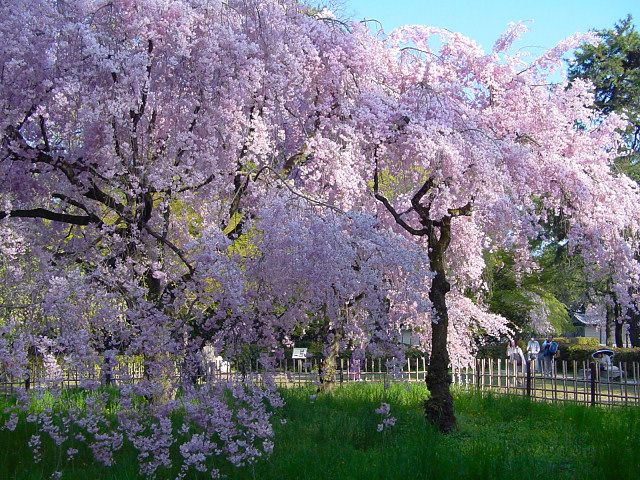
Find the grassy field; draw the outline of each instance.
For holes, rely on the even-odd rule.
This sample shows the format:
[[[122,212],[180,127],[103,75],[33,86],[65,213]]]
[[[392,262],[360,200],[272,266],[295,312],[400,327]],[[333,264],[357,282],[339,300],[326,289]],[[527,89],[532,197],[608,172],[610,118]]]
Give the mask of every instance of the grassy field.
[[[282,392],[288,404],[275,417],[276,443],[273,455],[253,465],[239,469],[220,465],[224,474],[231,479],[367,479],[599,479],[640,479],[640,408],[592,408],[584,406],[549,404],[516,397],[473,394],[458,392],[455,399],[460,428],[454,433],[445,437],[424,424],[420,401],[427,395],[423,385],[412,385],[408,390],[397,384],[386,390],[379,384],[355,384],[337,390],[334,394],[314,397],[311,389],[293,389]],[[0,431],[0,479],[48,479],[53,470],[62,470],[62,479],[122,480],[138,478],[135,452],[127,448],[118,455],[116,467],[106,468],[94,463],[89,452],[81,449],[71,463],[62,462],[53,444],[45,445],[42,462],[34,465],[27,443],[34,427],[21,425],[14,432]],[[379,432],[378,427],[385,415],[374,412],[384,402],[390,405],[390,417],[396,418],[396,423]],[[173,478],[172,472],[162,472],[157,478]],[[189,479],[210,478],[207,474],[194,474]]]

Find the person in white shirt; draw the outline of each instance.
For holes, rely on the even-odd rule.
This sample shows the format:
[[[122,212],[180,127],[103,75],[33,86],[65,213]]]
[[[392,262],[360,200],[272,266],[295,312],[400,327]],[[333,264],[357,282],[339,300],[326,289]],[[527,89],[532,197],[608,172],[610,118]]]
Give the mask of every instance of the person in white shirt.
[[[595,358],[600,366],[600,369],[604,371],[607,370],[607,371],[611,369],[612,364],[611,357],[608,355],[601,352],[596,354],[595,353]]]
[[[507,354],[510,362],[513,363],[514,361],[517,366],[516,373],[522,373],[523,367],[526,363],[524,355],[522,350],[515,339],[509,341],[507,350]]]
[[[538,341],[532,336],[527,345],[526,349],[527,355],[529,360],[528,365],[535,369],[533,362],[535,362],[538,360],[540,351],[540,345]],[[540,370],[541,365],[538,361],[537,369]]]

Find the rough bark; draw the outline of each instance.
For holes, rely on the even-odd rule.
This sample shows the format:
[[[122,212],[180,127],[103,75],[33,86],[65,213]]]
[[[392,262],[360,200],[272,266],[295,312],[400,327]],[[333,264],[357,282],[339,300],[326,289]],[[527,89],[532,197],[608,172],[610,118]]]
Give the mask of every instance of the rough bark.
[[[612,328],[615,321],[614,316],[614,311],[611,305],[607,304],[606,309],[605,333],[605,342],[608,347],[613,347],[613,339],[611,333]]]
[[[330,345],[328,355],[319,363],[319,377],[320,383],[317,389],[317,393],[327,393],[333,391],[336,385],[337,360],[339,355],[339,348],[342,337],[342,332],[339,330],[333,332],[333,337]]]
[[[429,177],[411,199],[412,208],[420,219],[421,228],[415,228],[408,224],[379,189],[377,157],[374,173],[374,195],[392,215],[397,224],[414,236],[427,236],[429,243],[429,255],[430,268],[435,274],[429,294],[436,316],[432,326],[432,346],[427,374],[425,380],[431,396],[424,403],[426,420],[434,425],[443,433],[451,432],[457,426],[450,387],[452,380],[449,370],[449,358],[447,341],[449,320],[446,296],[450,289],[450,285],[446,278],[445,255],[451,241],[451,222],[453,218],[471,215],[473,206],[471,202],[460,208],[451,208],[441,220],[435,220],[431,218],[432,189],[436,183],[434,177]]]
[[[633,347],[640,347],[640,314],[636,312],[631,309],[628,310],[629,322],[629,333],[631,345]]]
[[[446,278],[444,264],[444,256],[450,241],[450,218],[448,217],[443,220],[440,230],[440,236],[436,239],[436,232],[432,233],[430,240],[431,249],[429,254],[431,270],[436,273],[429,296],[437,316],[437,321],[432,324],[432,347],[429,365],[425,380],[431,396],[424,403],[426,420],[434,425],[443,433],[448,433],[456,427],[456,420],[450,388],[452,381],[449,371],[449,358],[447,344],[449,318],[446,302],[446,295],[450,289],[450,285]]]

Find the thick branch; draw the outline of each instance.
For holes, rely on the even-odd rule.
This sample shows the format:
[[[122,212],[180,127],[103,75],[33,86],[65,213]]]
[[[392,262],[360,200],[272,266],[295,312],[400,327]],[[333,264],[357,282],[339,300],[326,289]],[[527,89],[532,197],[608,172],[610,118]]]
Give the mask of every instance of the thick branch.
[[[110,196],[105,193],[92,183],[89,189],[78,177],[75,170],[85,171],[89,168],[84,168],[77,162],[71,165],[60,156],[54,156],[47,152],[32,147],[26,142],[17,128],[10,126],[5,131],[8,150],[15,160],[29,161],[32,163],[42,163],[50,165],[62,172],[69,182],[76,187],[87,188],[87,191],[82,196],[97,201],[121,214],[124,213],[125,207]],[[18,143],[19,151],[10,144],[12,141]],[[22,150],[24,154],[20,154],[19,150]]]
[[[417,212],[420,217],[422,222],[425,227],[428,227],[430,222],[430,206],[424,206],[420,203],[426,194],[430,191],[433,186],[434,182],[434,177],[429,177],[422,186],[415,194],[412,198],[411,202],[413,209]]]
[[[211,174],[209,177],[199,184],[191,186],[186,186],[181,188],[176,191],[179,193],[183,193],[189,191],[196,191],[212,182],[216,177],[215,174]],[[167,191],[165,191],[170,193],[170,189]]]
[[[429,231],[426,227],[421,229],[416,229],[412,227],[405,222],[386,198],[382,195],[378,193],[374,193],[374,197],[382,203],[392,215],[397,224],[413,235],[418,236],[422,236],[426,235]]]
[[[28,209],[12,210],[8,212],[0,212],[0,220],[6,217],[27,218],[39,218],[76,225],[85,226],[96,222],[97,217],[90,215],[74,215],[54,212],[41,208],[36,208],[34,209]]]
[[[167,239],[160,234],[151,229],[147,224],[143,224],[144,229],[152,236],[161,242],[169,247],[182,261],[189,270],[191,276],[195,270],[193,266],[189,263],[181,250],[177,246]]]
[[[472,202],[468,202],[467,204],[462,207],[455,209],[448,209],[448,212],[451,217],[467,216],[471,215],[472,211]]]
[[[98,216],[91,212],[89,210],[85,205],[71,198],[64,194],[58,193],[53,193],[51,198],[56,198],[62,200],[67,203],[87,213],[91,220],[91,223],[102,224],[102,220]]]
[[[390,203],[387,198],[382,195],[379,191],[378,163],[376,157],[374,173],[374,197],[381,202],[392,215],[397,224],[414,236],[423,236],[429,233],[429,228],[416,229],[407,224],[401,217],[401,216]]]

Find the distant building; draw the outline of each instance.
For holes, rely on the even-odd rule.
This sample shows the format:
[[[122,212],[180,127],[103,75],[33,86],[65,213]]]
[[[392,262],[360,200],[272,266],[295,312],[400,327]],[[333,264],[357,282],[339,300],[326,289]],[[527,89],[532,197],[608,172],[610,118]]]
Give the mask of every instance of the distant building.
[[[402,327],[399,337],[399,342],[410,347],[419,347],[421,344],[420,337],[416,335],[410,330]]]
[[[606,332],[604,319],[592,315],[588,316],[582,312],[575,312],[571,312],[571,320],[574,327],[576,327],[576,331],[572,336],[594,338],[598,339],[599,343],[602,345],[606,345]],[[623,331],[624,336],[623,341],[623,345],[630,345],[629,335],[626,327]],[[610,327],[610,338],[615,338],[615,327]]]
[[[601,344],[604,344],[606,340],[604,330],[599,319],[592,317],[587,317],[585,313],[577,312],[571,312],[571,320],[574,327],[576,327],[575,336],[591,338],[597,338]]]

